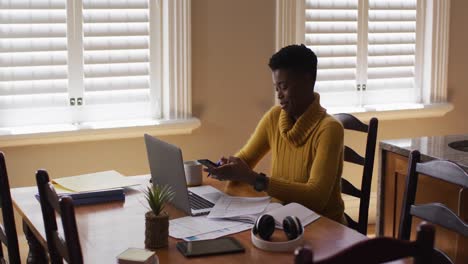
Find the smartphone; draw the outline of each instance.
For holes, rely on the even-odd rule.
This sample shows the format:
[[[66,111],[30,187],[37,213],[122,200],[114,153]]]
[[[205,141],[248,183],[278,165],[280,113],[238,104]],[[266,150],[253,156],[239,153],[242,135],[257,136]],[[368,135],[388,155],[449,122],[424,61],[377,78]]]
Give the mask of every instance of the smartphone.
[[[176,244],[177,249],[186,257],[195,257],[202,256],[223,254],[234,253],[238,253],[245,252],[245,249],[239,241],[232,237],[222,237],[216,239],[193,241],[183,241]]]
[[[201,159],[197,160],[197,161],[206,167],[210,168],[214,168],[219,166],[219,165],[215,163],[210,160],[206,159]]]

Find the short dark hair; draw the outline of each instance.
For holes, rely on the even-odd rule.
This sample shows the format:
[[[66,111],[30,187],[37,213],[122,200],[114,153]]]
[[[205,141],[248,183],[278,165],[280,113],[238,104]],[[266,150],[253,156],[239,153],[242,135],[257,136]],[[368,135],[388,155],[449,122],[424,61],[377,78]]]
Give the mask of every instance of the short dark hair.
[[[300,44],[302,45],[291,45],[284,47],[281,49],[271,57],[268,65],[272,71],[280,69],[292,70],[293,72],[302,73],[308,73],[312,74],[313,79],[316,80],[317,66],[317,57],[313,51],[305,46],[306,45]]]

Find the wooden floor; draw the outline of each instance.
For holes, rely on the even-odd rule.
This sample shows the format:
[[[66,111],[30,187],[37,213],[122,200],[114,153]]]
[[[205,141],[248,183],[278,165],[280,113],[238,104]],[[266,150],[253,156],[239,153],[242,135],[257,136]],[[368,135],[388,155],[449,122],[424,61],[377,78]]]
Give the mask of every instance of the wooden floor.
[[[28,253],[29,248],[24,234],[23,235],[22,230],[18,230],[18,239],[20,254],[21,259],[21,263],[26,263],[26,261]],[[5,259],[8,260],[8,254],[7,250],[3,244],[2,242],[1,246],[3,246],[3,252],[5,256]]]
[[[375,226],[374,224],[370,224],[369,226],[368,224],[368,232],[367,236],[370,237],[375,237]]]
[[[19,247],[21,258],[21,263],[26,263],[26,261],[29,249],[25,236],[22,231],[23,230],[19,230],[18,238],[19,240]]]

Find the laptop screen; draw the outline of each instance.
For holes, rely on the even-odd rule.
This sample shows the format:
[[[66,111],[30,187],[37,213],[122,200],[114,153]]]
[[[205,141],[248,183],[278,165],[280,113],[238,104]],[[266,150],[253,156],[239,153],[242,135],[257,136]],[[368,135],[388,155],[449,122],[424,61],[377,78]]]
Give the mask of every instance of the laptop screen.
[[[158,139],[145,133],[145,141],[151,174],[152,181],[154,184],[167,185],[171,186],[175,194],[172,204],[177,208],[183,211],[189,215],[191,214],[188,193],[185,176],[182,153],[178,147]]]

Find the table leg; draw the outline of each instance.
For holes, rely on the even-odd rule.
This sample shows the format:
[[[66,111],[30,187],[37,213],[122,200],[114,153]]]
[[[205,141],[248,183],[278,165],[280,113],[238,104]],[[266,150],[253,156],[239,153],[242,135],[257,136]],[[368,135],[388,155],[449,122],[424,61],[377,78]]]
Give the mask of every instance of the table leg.
[[[45,250],[37,239],[34,235],[25,221],[23,219],[23,230],[29,246],[29,251],[26,263],[31,264],[43,264],[48,263],[48,260],[47,255]]]

